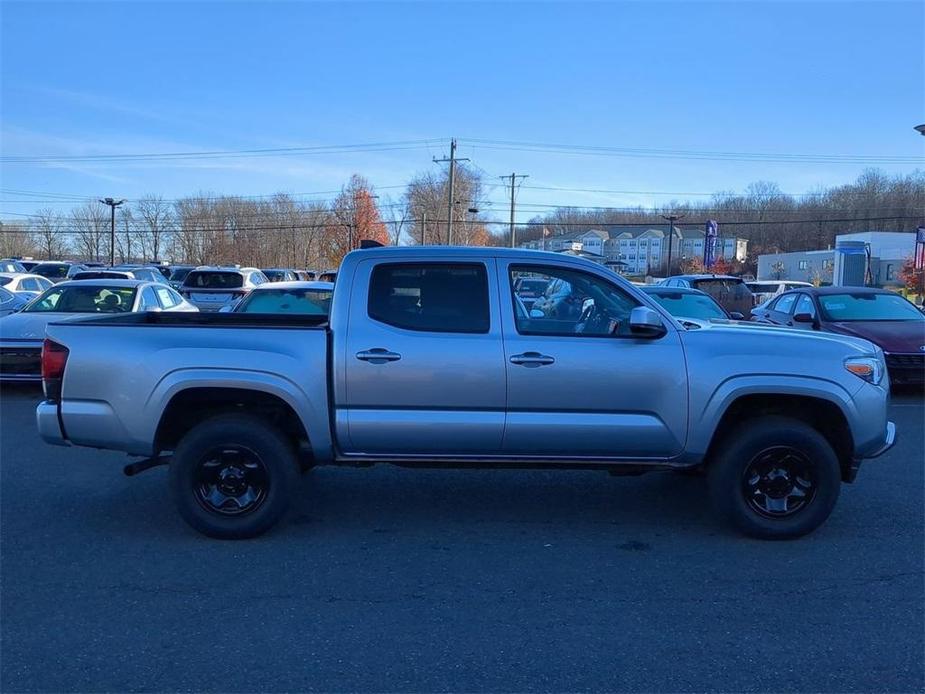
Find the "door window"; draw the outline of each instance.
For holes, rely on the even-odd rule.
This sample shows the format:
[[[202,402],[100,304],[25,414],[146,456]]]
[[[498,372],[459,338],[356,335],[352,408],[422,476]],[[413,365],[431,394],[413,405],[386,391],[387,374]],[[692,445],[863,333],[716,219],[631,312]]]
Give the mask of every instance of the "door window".
[[[160,307],[152,287],[146,287],[142,292],[140,306],[140,311],[145,311],[153,309],[159,309]]]
[[[488,333],[490,325],[487,270],[483,264],[470,263],[464,264],[412,263],[392,264],[382,263],[376,266],[371,274],[368,301],[368,314],[371,319],[402,329],[433,332]]]
[[[816,315],[816,311],[814,303],[811,297],[805,294],[801,294],[795,310],[793,314],[808,314],[814,318]]]
[[[790,294],[784,295],[776,302],[774,309],[775,311],[780,313],[789,314],[796,300],[797,296],[796,294]]]
[[[511,293],[515,308],[515,322],[519,333],[526,335],[554,335],[589,336],[630,335],[629,317],[632,309],[640,304],[611,283],[590,273],[548,266],[511,266],[510,273]],[[518,280],[525,276],[538,277],[549,282],[549,290],[533,304],[529,312],[523,311],[514,289]]]
[[[159,300],[163,308],[168,309],[175,307],[179,302],[175,298],[171,290],[159,287],[156,291]]]

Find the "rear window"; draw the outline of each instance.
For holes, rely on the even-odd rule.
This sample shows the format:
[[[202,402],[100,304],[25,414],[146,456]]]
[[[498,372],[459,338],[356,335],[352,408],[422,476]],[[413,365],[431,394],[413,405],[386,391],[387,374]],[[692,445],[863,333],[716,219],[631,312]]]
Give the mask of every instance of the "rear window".
[[[221,289],[230,289],[241,288],[243,285],[243,277],[240,273],[234,272],[212,271],[190,271],[184,281],[184,288]]]
[[[724,278],[711,278],[707,279],[693,280],[691,283],[693,287],[710,295],[715,297],[722,294],[737,299],[747,298],[751,296],[751,292],[744,282],[740,280]]]
[[[184,281],[187,276],[191,272],[192,268],[177,268],[171,273],[170,278],[171,281],[180,282]]]
[[[383,264],[376,266],[371,276],[368,300],[368,313],[371,319],[409,330],[437,332],[487,333],[490,325],[487,272],[483,264],[416,264]]]
[[[4,286],[8,286],[14,283],[15,278],[11,277],[0,277],[0,285]]]
[[[66,277],[69,269],[69,265],[51,264],[39,264],[33,268],[32,273],[40,275],[51,279],[64,278]]]
[[[128,272],[90,271],[82,271],[74,274],[72,279],[77,280],[110,279],[130,279],[132,275]]]
[[[665,292],[653,293],[649,295],[665,308],[674,316],[706,320],[726,318],[726,313],[712,298],[699,294],[680,292],[675,293]]]

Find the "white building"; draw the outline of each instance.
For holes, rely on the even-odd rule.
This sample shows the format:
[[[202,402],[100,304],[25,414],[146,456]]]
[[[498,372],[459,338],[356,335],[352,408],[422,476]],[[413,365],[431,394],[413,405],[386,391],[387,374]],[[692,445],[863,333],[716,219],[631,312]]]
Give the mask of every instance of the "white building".
[[[667,229],[613,226],[607,230],[591,229],[573,234],[561,235],[538,240],[523,243],[520,247],[556,251],[570,250],[586,252],[601,256],[601,261],[608,264],[622,263],[621,272],[633,274],[665,274],[667,242]],[[672,264],[674,268],[685,258],[703,258],[705,235],[703,231],[675,227],[672,245]],[[722,236],[717,238],[716,257],[728,260],[744,261],[747,256],[747,240],[739,238]]]

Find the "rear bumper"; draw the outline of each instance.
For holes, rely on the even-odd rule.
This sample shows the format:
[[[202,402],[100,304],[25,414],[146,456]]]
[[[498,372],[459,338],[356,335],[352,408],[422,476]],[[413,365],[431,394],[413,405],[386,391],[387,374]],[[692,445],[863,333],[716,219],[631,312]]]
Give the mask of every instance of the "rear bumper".
[[[52,403],[44,401],[37,406],[36,415],[37,428],[40,436],[45,442],[53,445],[66,446],[70,445],[66,439],[61,424],[57,403]]]

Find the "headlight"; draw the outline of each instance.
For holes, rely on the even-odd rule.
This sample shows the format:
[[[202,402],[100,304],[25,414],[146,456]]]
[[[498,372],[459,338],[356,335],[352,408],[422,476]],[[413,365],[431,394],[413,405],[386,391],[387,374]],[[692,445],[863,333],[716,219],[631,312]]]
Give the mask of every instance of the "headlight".
[[[884,372],[884,365],[881,360],[873,357],[857,357],[846,359],[844,363],[845,368],[853,374],[873,384],[879,384],[883,378]]]

